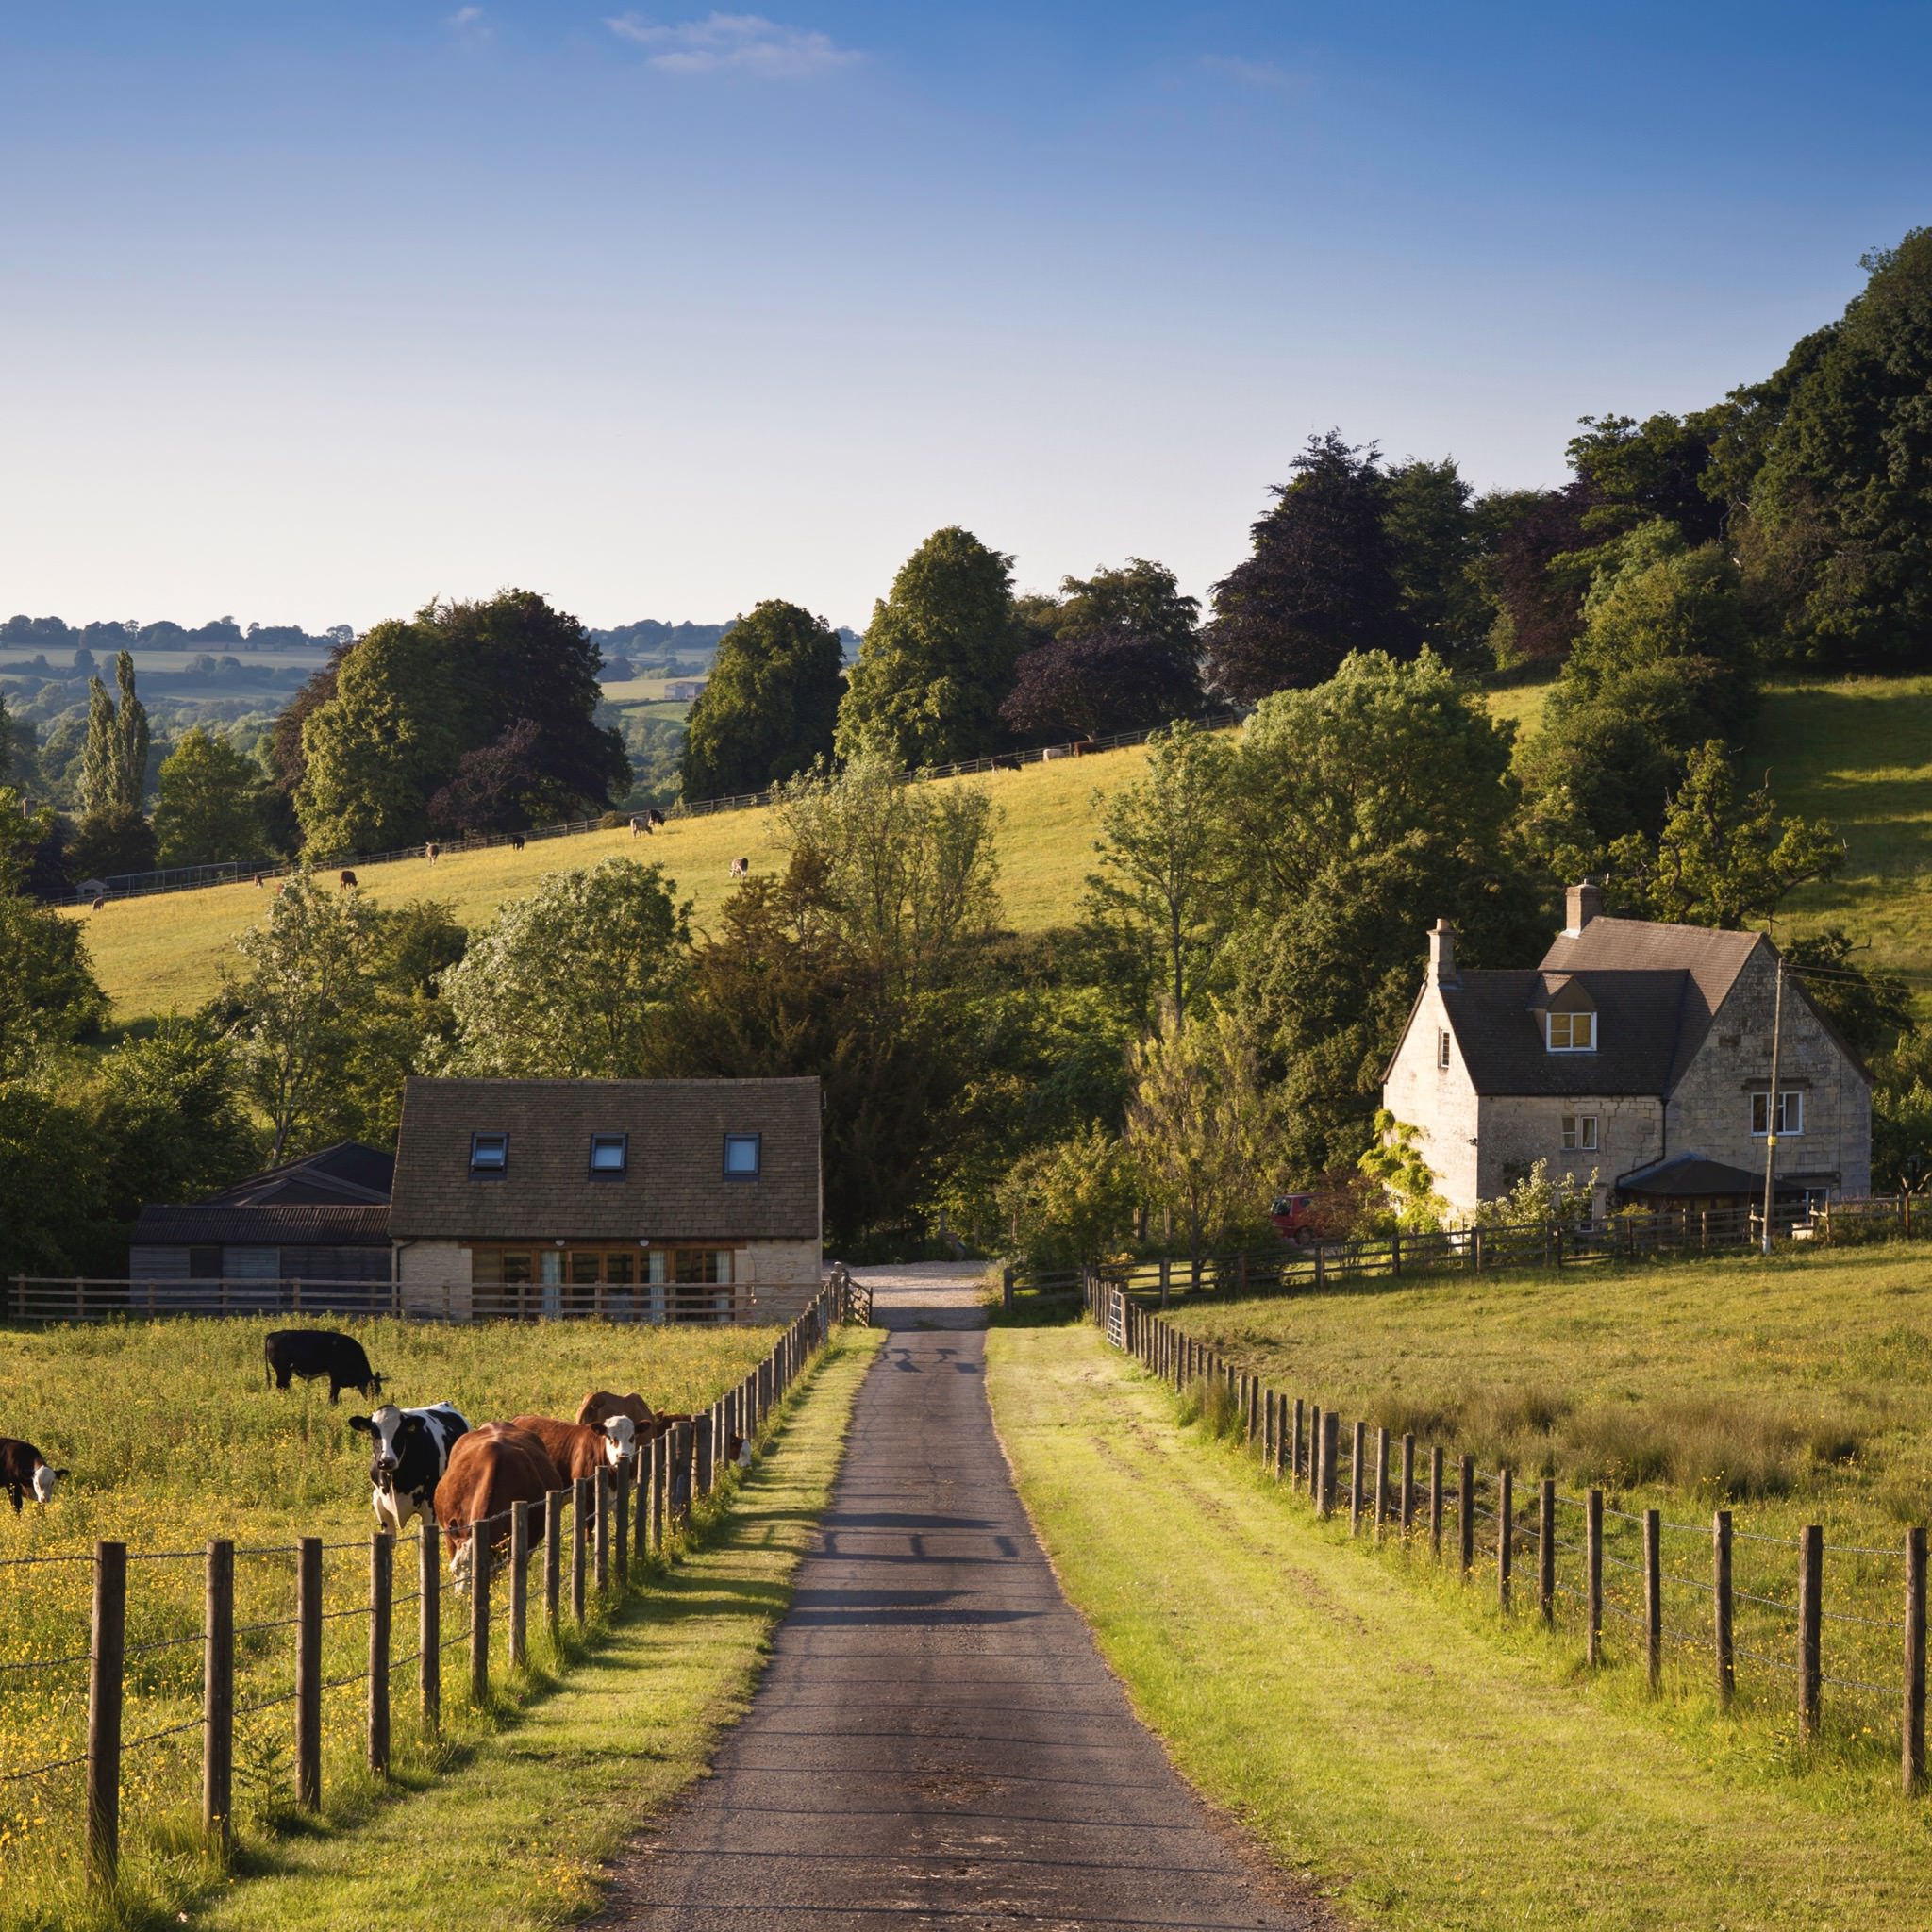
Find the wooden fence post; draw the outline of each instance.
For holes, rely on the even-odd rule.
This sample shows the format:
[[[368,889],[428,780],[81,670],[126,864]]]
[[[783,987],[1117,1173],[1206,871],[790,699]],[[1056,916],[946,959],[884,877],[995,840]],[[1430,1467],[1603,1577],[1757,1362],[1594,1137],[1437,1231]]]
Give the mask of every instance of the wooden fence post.
[[[1660,1542],[1660,1512],[1654,1507],[1644,1511],[1642,1530],[1643,1536],[1644,1618],[1647,1680],[1650,1690],[1656,1694],[1660,1685],[1662,1644],[1662,1616]]]
[[[441,1571],[437,1524],[431,1509],[424,1510],[419,1551],[420,1595],[419,1600],[419,1684],[422,1724],[426,1737],[433,1740],[440,1730],[441,1653],[440,1607]]]
[[[680,1422],[674,1425],[671,1436],[672,1445],[670,1465],[668,1504],[671,1528],[674,1533],[682,1531],[691,1505],[691,1424]]]
[[[208,1542],[207,1556],[204,1637],[203,1832],[218,1859],[225,1864],[232,1847],[233,1691],[234,1688],[234,1542],[221,1538]]]
[[[661,1556],[664,1542],[665,1513],[667,1438],[661,1433],[654,1435],[650,1446],[650,1502],[649,1508],[651,1547],[654,1555]],[[775,1367],[772,1378],[775,1402]]]
[[[631,1504],[631,1463],[623,1463],[614,1474],[614,1524],[613,1541],[616,1580],[621,1593],[627,1590],[629,1578],[630,1509]],[[741,1388],[738,1405],[738,1432],[744,1441],[750,1441],[752,1431],[744,1391]]]
[[[1718,1697],[1721,1707],[1729,1707],[1735,1690],[1733,1554],[1731,1512],[1726,1509],[1716,1509],[1713,1518],[1713,1595],[1714,1642]]]
[[[1366,1424],[1357,1419],[1353,1425],[1351,1465],[1350,1509],[1350,1536],[1357,1535],[1359,1529],[1363,1500],[1363,1468],[1366,1440]]]
[[[512,1503],[509,1559],[510,1569],[508,1602],[508,1653],[511,1669],[522,1667],[527,1661],[527,1565],[529,1551],[529,1506],[526,1500]]]
[[[1541,1482],[1539,1495],[1539,1605],[1541,1621],[1547,1628],[1554,1625],[1556,1583],[1556,1483],[1553,1477],[1543,1477]]]
[[[323,1550],[320,1537],[303,1537],[298,1543],[295,1709],[297,1802],[301,1809],[313,1812],[321,1809],[322,1678],[321,1660],[323,1601]]]
[[[473,1707],[481,1708],[488,1703],[489,1686],[490,1600],[492,1570],[491,1533],[486,1520],[472,1524],[470,1533],[470,1591],[469,1695]]]
[[[1430,1453],[1429,1502],[1428,1508],[1431,1549],[1433,1559],[1440,1563],[1442,1544],[1444,1453],[1440,1444],[1433,1444]]]
[[[1404,1433],[1402,1440],[1402,1453],[1399,1507],[1399,1528],[1406,1548],[1413,1527],[1415,1491],[1415,1438],[1412,1431]]]
[[[1499,1469],[1497,1480],[1497,1571],[1499,1607],[1507,1613],[1511,1607],[1511,1577],[1513,1548],[1513,1471],[1506,1466]]]
[[[553,1651],[560,1647],[561,1613],[561,1541],[564,1513],[572,1499],[572,1491],[566,1488],[547,1491],[545,1505],[544,1592],[546,1624]]]
[[[1307,1481],[1309,1501],[1319,1506],[1321,1494],[1321,1478],[1320,1474],[1323,1447],[1324,1413],[1320,1404],[1312,1404],[1310,1411],[1310,1429],[1308,1446]]]
[[[1904,1642],[1904,1679],[1902,1741],[1902,1782],[1906,1796],[1916,1796],[1925,1786],[1925,1762],[1927,1626],[1927,1545],[1925,1526],[1914,1525],[1907,1529],[1905,1542],[1906,1591]]]
[[[1303,1457],[1304,1451],[1305,1398],[1293,1398],[1290,1475],[1298,1482],[1304,1474]]]
[[[601,1603],[608,1600],[611,1584],[609,1537],[612,1502],[610,1475],[608,1466],[600,1466],[593,1480],[594,1507],[594,1563],[596,1593]]]
[[[1823,1534],[1821,1525],[1807,1525],[1802,1532],[1800,1545],[1799,1608],[1799,1712],[1801,1731],[1807,1739],[1816,1738],[1820,1724]]]
[[[1374,1540],[1378,1544],[1382,1540],[1388,1514],[1390,1447],[1390,1433],[1386,1425],[1377,1425],[1374,1471],[1375,1491],[1373,1515]]]
[[[577,1477],[572,1484],[573,1540],[571,1594],[572,1615],[580,1633],[587,1624],[586,1588],[590,1556],[589,1541],[591,1532],[591,1485],[589,1477]]]
[[[1336,1505],[1337,1480],[1337,1462],[1339,1451],[1339,1418],[1333,1410],[1319,1413],[1321,1434],[1319,1457],[1318,1496],[1319,1515],[1324,1520],[1332,1517]]]
[[[1592,1668],[1600,1666],[1602,1659],[1601,1641],[1603,1617],[1603,1492],[1598,1487],[1588,1490],[1586,1508],[1586,1574],[1587,1660]]]
[[[366,1721],[366,1751],[369,1769],[380,1776],[389,1769],[391,1734],[391,1694],[390,1676],[392,1608],[392,1540],[386,1532],[372,1532],[370,1543],[370,1600],[368,1643],[368,1685]]]
[[[1009,1265],[1003,1269],[1002,1281],[1002,1304],[1004,1311],[1010,1314],[1015,1307],[1015,1270]],[[1163,1307],[1165,1304],[1165,1296],[1163,1292]]]
[[[1473,1573],[1474,1557],[1474,1466],[1473,1457],[1465,1456],[1460,1458],[1458,1473],[1458,1505],[1459,1573],[1466,1578]]]
[[[97,1885],[111,1886],[118,1870],[120,1781],[125,1623],[126,1547],[122,1541],[96,1541],[93,1568],[86,1759],[88,1858],[91,1875]]]

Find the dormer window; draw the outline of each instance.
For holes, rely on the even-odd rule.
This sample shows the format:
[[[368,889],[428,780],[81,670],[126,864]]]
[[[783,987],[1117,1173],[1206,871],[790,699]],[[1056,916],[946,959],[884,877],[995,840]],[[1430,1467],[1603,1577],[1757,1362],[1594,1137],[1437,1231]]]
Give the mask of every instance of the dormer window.
[[[623,1177],[627,1170],[627,1135],[623,1133],[591,1134],[590,1145],[590,1172],[592,1177]]]
[[[1549,1053],[1595,1051],[1594,1011],[1550,1012],[1546,1014],[1547,1046]]]
[[[501,1177],[507,1170],[508,1134],[499,1132],[473,1132],[469,1172],[473,1177]]]
[[[757,1180],[761,1169],[761,1135],[758,1133],[727,1133],[724,1140],[724,1177],[729,1180]]]

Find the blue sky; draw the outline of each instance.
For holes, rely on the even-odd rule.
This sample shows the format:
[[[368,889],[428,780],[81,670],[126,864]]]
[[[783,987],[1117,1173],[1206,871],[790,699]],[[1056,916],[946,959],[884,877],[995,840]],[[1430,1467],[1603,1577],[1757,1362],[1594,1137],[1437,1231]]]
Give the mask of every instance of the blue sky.
[[[770,12],[560,4],[118,4],[0,0],[0,602],[9,613],[366,624],[428,599],[525,584],[598,625],[643,615],[715,619],[776,595],[860,625],[904,555],[934,526],[958,521],[1015,557],[1025,588],[1139,554],[1167,560],[1197,593],[1245,553],[1247,528],[1307,434],[1332,425],[1393,455],[1453,453],[1478,485],[1556,482],[1579,413],[1694,408],[1763,373],[1858,289],[1858,254],[1932,218],[1932,10],[1923,6],[910,5],[758,0]]]

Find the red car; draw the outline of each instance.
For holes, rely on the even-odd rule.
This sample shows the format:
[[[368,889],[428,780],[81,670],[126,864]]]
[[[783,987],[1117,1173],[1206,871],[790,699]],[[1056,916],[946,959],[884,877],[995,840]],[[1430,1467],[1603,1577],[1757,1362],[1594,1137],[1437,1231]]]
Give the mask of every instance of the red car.
[[[1305,1193],[1280,1195],[1274,1200],[1270,1212],[1271,1223],[1283,1239],[1297,1244],[1318,1238],[1314,1196]]]

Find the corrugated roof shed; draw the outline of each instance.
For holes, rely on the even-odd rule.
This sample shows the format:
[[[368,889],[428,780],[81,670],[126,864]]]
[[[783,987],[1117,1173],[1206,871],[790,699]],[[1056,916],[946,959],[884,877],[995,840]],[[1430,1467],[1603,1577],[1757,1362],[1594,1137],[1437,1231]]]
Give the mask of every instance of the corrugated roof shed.
[[[396,1240],[686,1240],[692,1241],[818,1240],[821,1224],[819,1080],[810,1078],[665,1081],[410,1079],[406,1086],[390,1227]],[[761,1135],[760,1173],[754,1181],[725,1178],[723,1142],[727,1132]],[[622,1177],[592,1176],[589,1164],[591,1135],[627,1134],[628,1158]],[[501,1176],[476,1179],[471,1173],[472,1135],[508,1134],[508,1158]]]

